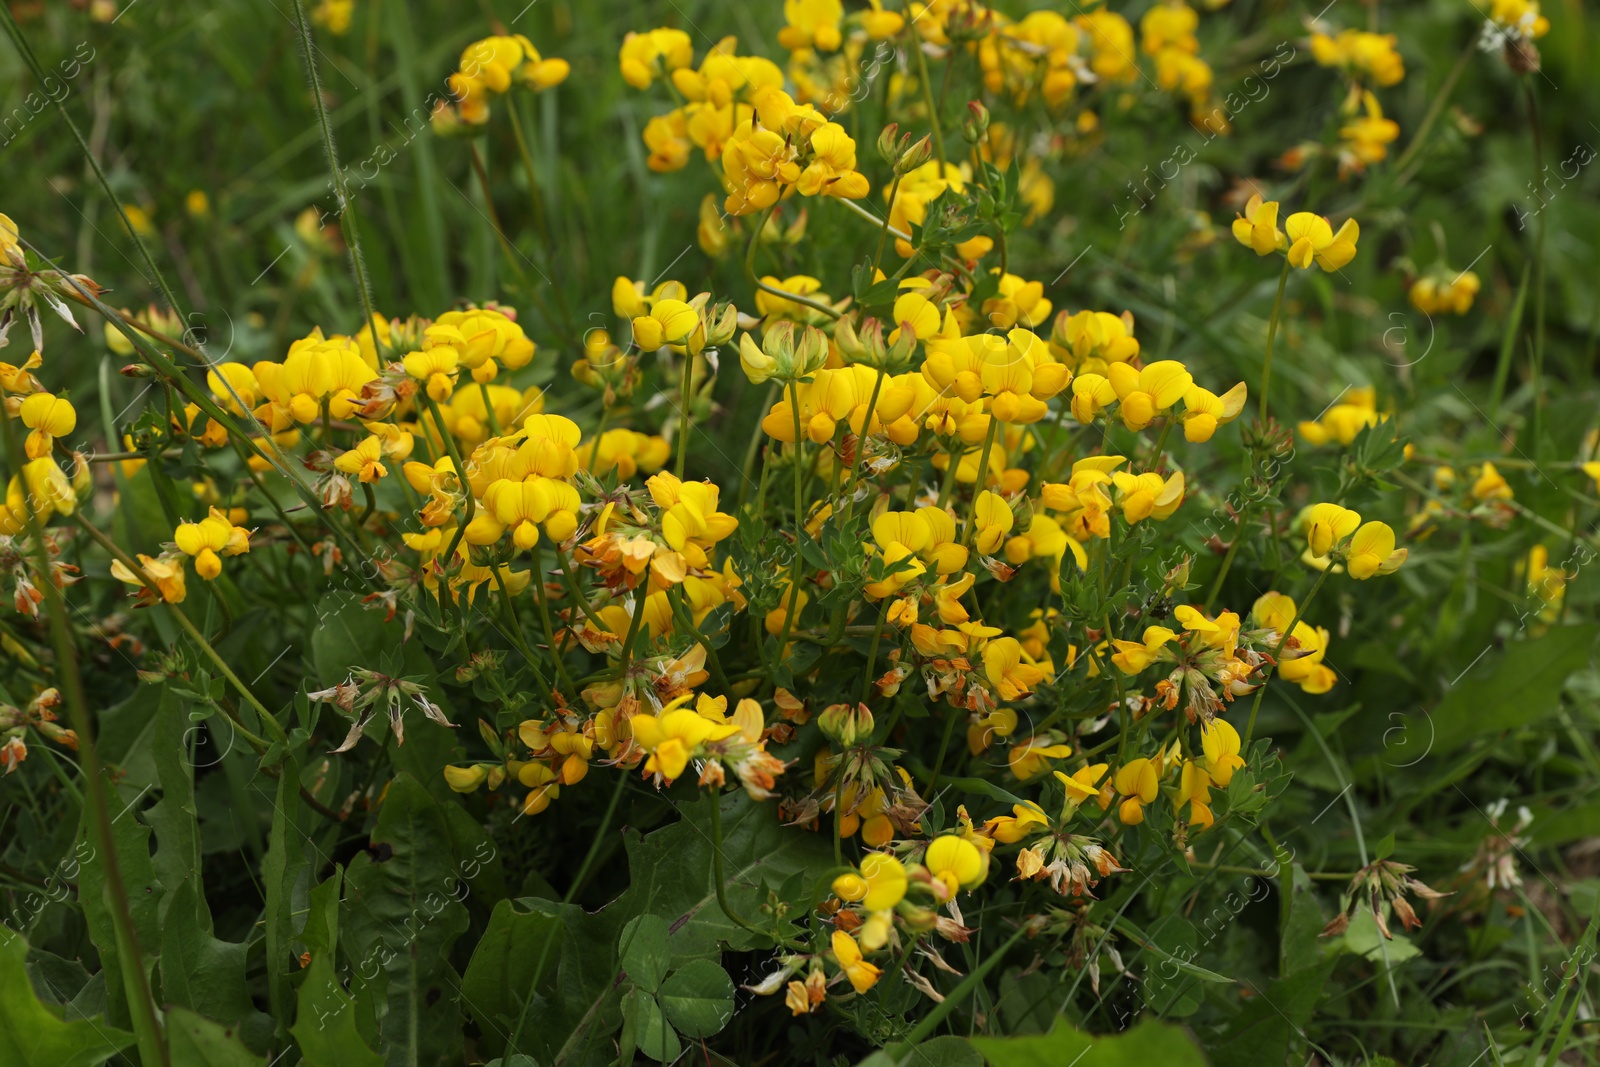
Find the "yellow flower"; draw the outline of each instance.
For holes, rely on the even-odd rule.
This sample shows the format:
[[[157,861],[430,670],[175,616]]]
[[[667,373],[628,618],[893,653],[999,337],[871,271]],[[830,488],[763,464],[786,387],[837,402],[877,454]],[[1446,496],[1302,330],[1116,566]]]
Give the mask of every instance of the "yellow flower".
[[[154,558],[140,553],[138,559],[141,571],[148,580],[155,584],[161,600],[168,603],[181,603],[186,597],[185,571],[182,563],[165,558]],[[113,560],[110,570],[113,577],[122,582],[140,587],[139,599],[142,604],[153,603],[155,599],[142,579],[119,560]]]
[[[423,383],[428,396],[438,403],[449,398],[454,389],[460,361],[457,349],[449,344],[439,343],[429,348],[406,355],[403,361],[404,370],[412,378]]]
[[[1113,780],[1116,792],[1125,798],[1119,809],[1119,818],[1125,825],[1136,825],[1144,820],[1143,807],[1151,803],[1157,798],[1159,790],[1159,774],[1157,765],[1147,758],[1142,757],[1132,760],[1117,770]]]
[[[1234,771],[1245,766],[1245,761],[1239,756],[1241,740],[1236,730],[1225,720],[1219,717],[1201,726],[1202,746],[1206,760],[1206,770],[1211,780],[1220,786],[1227,787],[1231,781]]]
[[[24,464],[22,470],[23,481],[31,497],[37,520],[42,524],[55,514],[70,515],[76,509],[77,497],[73,485],[53,459],[47,456],[31,460]]]
[[[922,862],[933,877],[943,884],[949,895],[953,897],[960,888],[971,888],[983,881],[985,864],[983,856],[975,845],[962,837],[954,835],[943,835],[930,842]]]
[[[858,874],[852,872],[841,875],[833,881],[833,890],[836,896],[851,903],[860,903],[867,912],[884,911],[894,907],[904,898],[909,883],[906,869],[892,854],[881,852],[869,852],[861,861]]]
[[[1178,470],[1163,480],[1159,473],[1147,472],[1137,475],[1117,470],[1112,476],[1122,508],[1124,519],[1131,525],[1150,517],[1163,521],[1171,516],[1183,501],[1186,485],[1183,473]]]
[[[857,993],[866,993],[878,980],[882,970],[865,960],[858,944],[846,931],[836,929],[831,936],[831,948],[836,961],[850,983]]]
[[[1336,234],[1327,218],[1308,212],[1301,212],[1290,215],[1285,224],[1289,246],[1288,253],[1289,263],[1299,269],[1308,269],[1313,262],[1325,272],[1333,272],[1348,264],[1355,257],[1360,228],[1353,218],[1347,219]]]
[[[1097,763],[1083,766],[1069,776],[1063,772],[1056,771],[1055,776],[1065,788],[1064,818],[1080,805],[1088,800],[1100,796],[1099,783],[1108,769],[1108,763]]]
[[[1219,426],[1232,421],[1239,415],[1245,405],[1248,395],[1247,386],[1241,381],[1221,397],[1198,385],[1191,385],[1184,396],[1185,411],[1182,416],[1186,439],[1194,444],[1209,441]]]
[[[985,675],[1002,701],[1016,700],[1029,694],[1034,686],[1045,679],[1044,671],[1027,661],[1019,641],[1011,637],[999,637],[983,645],[982,656]]]
[[[384,450],[384,440],[376,435],[369,435],[353,448],[340,454],[334,461],[335,468],[344,473],[357,476],[362,483],[369,483],[387,476],[387,469],[381,461]]]
[[[197,523],[182,523],[175,530],[174,539],[179,549],[195,559],[196,571],[203,580],[214,580],[221,572],[221,555],[239,555],[249,551],[249,532],[233,525],[225,513],[213,506],[207,518]]]
[[[655,79],[669,75],[677,69],[689,66],[693,61],[693,44],[688,34],[681,30],[662,28],[642,33],[628,32],[621,47],[619,61],[622,76],[630,85],[640,89],[648,88]]]
[[[1307,517],[1307,531],[1308,547],[1314,557],[1326,557],[1335,548],[1343,544],[1360,526],[1361,516],[1357,512],[1332,503],[1318,503],[1311,508]]]
[[[1346,566],[1351,578],[1362,580],[1378,575],[1388,575],[1399,569],[1407,557],[1408,549],[1395,549],[1395,535],[1391,527],[1379,520],[1363,524],[1351,537]]]
[[[1298,433],[1312,446],[1320,446],[1334,440],[1345,446],[1350,445],[1365,428],[1376,425],[1384,419],[1377,410],[1375,390],[1369,386],[1347,389],[1330,408],[1315,422],[1304,421],[1298,424]]]
[[[986,821],[983,830],[997,842],[1005,844],[1015,843],[1048,826],[1050,821],[1036,803],[1026,802],[1013,805],[1013,816],[997,816]]]
[[[1137,674],[1155,662],[1162,648],[1168,643],[1177,639],[1177,633],[1163,626],[1149,626],[1140,641],[1115,640],[1113,644],[1117,650],[1112,657],[1113,663],[1127,675]]]
[[[679,707],[658,717],[645,714],[636,715],[629,721],[635,742],[651,754],[644,767],[646,773],[659,774],[669,782],[681,776],[696,751],[706,741],[726,738],[741,732],[737,724],[718,725],[691,709]]]
[[[1017,778],[1024,781],[1037,777],[1049,768],[1048,760],[1068,758],[1073,751],[1069,744],[1049,743],[1048,739],[1030,736],[1013,745],[1008,754],[1011,773]],[[986,646],[985,653],[987,657],[988,648],[992,646]]]
[[[1120,404],[1120,415],[1128,429],[1135,431],[1143,429],[1157,416],[1185,397],[1194,380],[1181,361],[1166,360],[1153,363],[1137,371],[1128,363],[1116,363],[1108,367],[1107,377]]]
[[[700,324],[700,314],[687,303],[676,299],[663,299],[655,303],[649,313],[634,318],[632,323],[635,342],[641,351],[650,352],[655,351],[665,345],[683,345]]]
[[[25,442],[26,453],[32,460],[51,455],[54,438],[71,434],[76,426],[76,412],[70,401],[46,392],[39,392],[28,396],[22,400],[18,410],[21,420],[31,431]]]
[[[447,766],[442,770],[447,784],[456,793],[473,793],[488,779],[488,768],[482,764],[467,766]]]
[[[1470,270],[1457,273],[1445,267],[1416,279],[1409,291],[1409,299],[1418,310],[1429,315],[1451,313],[1463,316],[1471,307],[1481,287],[1479,276]]]
[[[1287,235],[1277,228],[1277,218],[1280,208],[1277,201],[1263,201],[1260,195],[1256,193],[1247,202],[1244,215],[1236,217],[1232,225],[1232,232],[1238,242],[1252,249],[1261,257],[1289,247]]]

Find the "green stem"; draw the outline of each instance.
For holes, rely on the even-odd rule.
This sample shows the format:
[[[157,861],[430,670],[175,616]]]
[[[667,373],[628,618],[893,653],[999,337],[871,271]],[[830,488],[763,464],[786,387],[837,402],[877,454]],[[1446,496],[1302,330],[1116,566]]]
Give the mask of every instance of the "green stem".
[[[726,882],[723,863],[723,839],[721,823],[721,796],[714,792],[711,797],[713,861],[713,876],[716,899],[720,908],[729,920],[746,931],[763,937],[767,936],[732,909],[727,900],[725,888]]]
[[[314,41],[302,0],[294,0],[295,13],[314,106],[336,197],[341,227],[348,250],[353,275],[368,327],[374,322],[375,311],[364,262],[353,201],[350,196],[346,176],[340,162],[318,70]]]
[[[694,360],[693,354],[686,349],[683,358],[680,392],[680,427],[675,469],[675,475],[681,482],[684,478],[692,428],[690,409],[692,394],[692,375]]]
[[[89,808],[85,813],[102,856],[113,927],[122,961],[122,976],[133,1013],[140,1058],[153,1066],[168,1067],[170,1059],[139,945],[117,852],[106,786],[107,779],[95,743],[95,729],[78,664],[77,644],[69,623],[65,599],[52,577],[43,524],[35,510],[33,492],[22,494],[36,587],[43,591],[57,667],[72,724],[78,740],[79,763]],[[0,418],[8,464],[15,470],[20,449],[12,419]],[[6,391],[0,387],[0,410],[4,410]]]
[[[976,529],[976,509],[979,498],[985,492],[988,475],[988,466],[992,448],[997,436],[1000,423],[999,419],[991,412],[989,416],[989,423],[974,480],[974,494],[962,540],[963,545],[970,548]],[[959,461],[955,461],[954,465],[959,467]]]
[[[775,666],[780,665],[798,612],[803,566],[803,539],[805,535],[805,524],[802,476],[803,458],[803,436],[801,426],[798,382],[791,382],[790,387],[793,427],[795,435],[794,505],[795,513],[795,555],[790,578],[791,587],[790,598],[776,652]]]
[[[275,737],[281,741],[287,739],[287,735],[276,719],[254,695],[181,609],[175,603],[165,603],[166,608],[202,652],[265,723],[270,723]],[[161,594],[157,585],[145,572],[140,564],[77,511],[72,515],[73,521],[114,558],[123,564],[148,589],[160,600]]]
[[[1262,423],[1266,423],[1268,407],[1268,396],[1275,340],[1279,322],[1282,302],[1290,266],[1286,255],[1284,264],[1280,277],[1269,323],[1266,345],[1259,405],[1259,418]]]
[[[759,221],[753,228],[750,240],[747,246],[744,267],[747,278],[757,289],[823,313],[834,319],[839,319],[843,313],[827,304],[803,295],[790,292],[762,281],[755,271],[755,258],[758,240],[778,204],[772,204],[761,216]]]
[[[942,130],[938,109],[934,101],[925,53],[921,42],[914,33],[911,46],[916,56],[918,67],[918,77],[925,106],[928,112],[936,158],[939,164],[939,175],[943,176],[946,157]]]
[[[618,767],[618,780],[601,821],[600,825],[593,838],[589,849],[572,882],[563,897],[563,903],[570,903],[583,886],[592,865],[605,839],[620,801],[625,791],[630,775],[624,770]]]
[[[436,402],[427,392],[425,386],[419,389],[419,394],[422,398],[452,462],[465,499],[463,517],[443,557],[445,568],[450,567],[467,527],[475,517],[476,503],[473,492],[467,478],[467,473],[453,436],[442,417]]]
[[[891,216],[901,180],[901,176],[897,166],[888,197],[878,243],[874,257],[873,264],[874,273],[878,270],[886,244],[889,230],[889,220]]]
[[[877,368],[877,374],[862,423],[861,431],[857,436],[856,455],[849,471],[848,491],[845,497],[845,513],[846,521],[852,515],[855,492],[858,487],[864,462],[865,447],[870,431],[881,389],[886,377],[886,372],[881,368]]]
[[[1027,927],[1023,926],[1018,928],[999,949],[991,953],[940,1003],[935,1006],[905,1037],[905,1043],[915,1048],[918,1044],[928,1038],[951,1012],[976,991],[986,976],[1004,957],[1009,950],[1026,935]]]

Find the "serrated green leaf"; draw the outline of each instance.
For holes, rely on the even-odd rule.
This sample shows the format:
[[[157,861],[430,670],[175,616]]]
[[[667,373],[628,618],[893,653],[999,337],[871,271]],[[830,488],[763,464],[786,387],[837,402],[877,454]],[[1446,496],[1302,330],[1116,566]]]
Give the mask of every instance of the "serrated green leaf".
[[[355,1000],[339,984],[335,965],[338,937],[341,869],[336,866],[332,876],[311,890],[308,917],[302,937],[312,958],[297,995],[297,1018],[291,1030],[306,1067],[383,1067],[384,1058],[367,1046],[356,1025]]]
[[[447,959],[451,947],[468,925],[468,914],[458,898],[461,876],[444,812],[433,796],[410,775],[400,774],[390,784],[368,850],[355,858],[346,872],[345,913],[339,945],[356,975],[373,984],[380,1036],[391,1064],[433,1063],[461,1057],[462,1040],[458,996],[460,979]]]
[[[28,947],[23,937],[0,925],[0,1062],[9,1067],[95,1067],[133,1043],[134,1035],[102,1021],[81,1020],[69,1022],[57,1017],[39,1000],[30,983],[25,964]]]
[[[166,1012],[165,1025],[171,1067],[265,1067],[266,1059],[253,1053],[241,1042],[237,1028],[214,1022],[186,1009],[173,1007]]]

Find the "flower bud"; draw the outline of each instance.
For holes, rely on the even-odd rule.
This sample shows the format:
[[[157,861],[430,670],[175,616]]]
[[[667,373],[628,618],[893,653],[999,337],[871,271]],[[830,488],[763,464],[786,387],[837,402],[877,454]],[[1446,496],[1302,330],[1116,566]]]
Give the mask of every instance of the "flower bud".
[[[865,704],[834,704],[825,709],[818,718],[819,726],[826,737],[845,746],[851,746],[870,737],[874,728],[874,718]]]
[[[706,346],[719,347],[729,342],[734,335],[737,326],[738,312],[732,303],[721,303],[708,310],[702,310]]]
[[[154,378],[157,373],[154,367],[144,363],[133,363],[124,366],[119,372],[122,376],[133,379],[139,379]]]
[[[763,351],[750,334],[746,333],[740,338],[739,355],[741,368],[750,382],[757,385],[765,383],[773,374],[777,367],[777,360]]]
[[[1013,516],[1013,530],[1025,533],[1031,527],[1034,516],[1034,507],[1032,499],[1023,494],[1019,494],[1009,505]]]
[[[903,176],[926,164],[932,158],[933,150],[931,137],[925,134],[922,138],[904,150],[895,164],[896,173]]]
[[[876,144],[880,157],[892,167],[899,157],[898,132],[898,123],[890,123],[880,132]]]
[[[962,120],[962,132],[965,139],[969,144],[975,145],[986,138],[990,123],[990,115],[987,109],[980,101],[974,100],[968,102],[968,114]]]

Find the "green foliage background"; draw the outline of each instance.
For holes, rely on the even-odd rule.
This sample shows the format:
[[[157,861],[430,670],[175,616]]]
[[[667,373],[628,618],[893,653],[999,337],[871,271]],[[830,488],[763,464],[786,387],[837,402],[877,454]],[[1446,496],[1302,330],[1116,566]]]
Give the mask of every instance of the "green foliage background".
[[[1430,456],[1501,461],[1525,516],[1508,531],[1453,533],[1414,545],[1406,568],[1362,602],[1329,595],[1342,685],[1326,698],[1272,691],[1262,724],[1292,778],[1269,815],[1279,851],[1235,833],[1191,866],[1131,850],[1097,910],[1137,982],[1103,969],[1097,996],[1062,945],[1008,956],[919,1050],[897,1045],[927,1008],[903,982],[832,1017],[792,1021],[781,1003],[737,989],[766,972],[766,944],[724,919],[709,883],[708,805],[687,782],[660,797],[634,784],[583,883],[573,870],[607,806],[604,786],[533,825],[444,787],[448,744],[387,748],[393,778],[379,813],[317,811],[371,786],[378,760],[258,759],[206,713],[223,688],[202,666],[150,685],[102,641],[83,664],[114,784],[116,838],[143,958],[166,1014],[174,1064],[319,1064],[596,1064],[685,1056],[717,1063],[1173,1064],[1548,1062],[1559,1033],[1574,1063],[1595,1057],[1592,918],[1600,904],[1600,674],[1595,665],[1595,568],[1578,566],[1559,625],[1538,621],[1519,566],[1536,542],[1561,559],[1595,539],[1594,488],[1569,468],[1596,422],[1595,352],[1600,320],[1600,179],[1587,164],[1535,204],[1529,100],[1537,100],[1540,153],[1553,168],[1599,140],[1596,19],[1578,0],[1551,0],[1543,72],[1518,80],[1493,56],[1471,53],[1428,145],[1412,162],[1342,185],[1326,165],[1296,179],[1271,162],[1298,142],[1332,135],[1342,94],[1334,75],[1308,62],[1301,19],[1320,5],[1241,0],[1201,21],[1221,97],[1288,40],[1299,56],[1235,117],[1233,135],[1206,144],[1165,94],[1137,85],[1096,151],[1053,164],[1057,207],[1012,244],[1012,269],[1043,280],[1057,308],[1131,309],[1145,343],[1221,382],[1256,381],[1275,277],[1228,239],[1188,257],[1196,210],[1226,224],[1233,182],[1258,175],[1298,208],[1362,222],[1361,256],[1344,272],[1296,279],[1273,395],[1278,410],[1311,419],[1350,386],[1376,385],[1402,434]],[[616,76],[616,48],[625,29],[676,24],[702,48],[727,32],[774,58],[777,5],[483,0],[481,5],[359,0],[349,35],[316,37],[327,104],[346,165],[394,153],[354,201],[376,303],[386,314],[436,314],[458,298],[514,302],[542,352],[532,375],[590,426],[598,405],[567,378],[584,329],[610,325],[610,279],[683,276],[746,299],[736,261],[708,261],[692,240],[706,173],[650,174],[638,133],[656,106]],[[240,360],[276,357],[313,327],[354,329],[360,305],[343,262],[294,230],[300,211],[336,209],[288,3],[135,0],[112,25],[93,22],[73,4],[9,4],[47,69],[91,49],[63,99],[122,201],[146,208],[157,230],[151,246],[207,344]],[[0,782],[0,883],[10,932],[0,932],[0,1066],[138,1062],[118,945],[69,760],[38,746],[24,769]],[[0,148],[0,206],[42,251],[107,285],[111,304],[135,308],[160,297],[57,112],[27,103],[39,89],[13,50],[0,47],[0,118],[29,112]],[[259,679],[309,736],[317,718],[297,692],[333,683],[390,639],[350,591],[305,559],[278,577],[306,595],[241,611],[218,647],[241,677]],[[493,17],[573,64],[566,85],[523,102],[548,213],[535,219],[510,133],[498,124],[482,146],[497,197],[492,212],[460,146],[423,129],[426,101]],[[1398,33],[1409,75],[1383,97],[1407,144],[1482,22],[1468,2],[1338,3],[1323,17]],[[731,896],[745,914],[807,901],[827,849],[739,796],[721,802]],[[1418,933],[1384,942],[1370,923],[1320,939],[1347,873],[1389,854],[1452,895]],[[103,447],[140,410],[142,382],[119,379],[98,337],[51,324],[47,357]],[[725,373],[694,473],[730,485],[759,408],[742,376]],[[1485,279],[1476,309],[1462,320],[1430,321],[1405,303],[1404,258],[1422,268],[1444,256]],[[810,239],[773,268],[839,278],[862,254],[861,228],[814,204]],[[1299,450],[1291,463],[1306,504],[1371,458],[1379,483],[1398,458]],[[457,723],[505,696],[434,673],[446,650],[412,648],[406,655]],[[1532,816],[1510,851],[1524,885],[1487,894],[1473,857],[1509,832],[1522,805]],[[1263,536],[1247,543],[1227,591],[1242,606],[1268,587],[1282,560]],[[1207,516],[1242,482],[1242,451],[1219,438],[1196,513]],[[950,958],[971,974],[1004,942],[1003,889],[991,884],[979,937]],[[1191,143],[1198,158],[1136,212],[1129,185]],[[131,544],[162,539],[156,502],[130,496],[118,521]],[[1184,534],[1206,587],[1218,567],[1203,521]],[[30,680],[13,662],[0,665],[0,700],[26,702]],[[871,101],[851,116],[865,153],[879,121]],[[1528,323],[1543,315],[1544,366],[1535,371]],[[188,217],[183,200],[195,188],[210,197],[209,218]],[[156,617],[144,639],[161,648],[178,638]],[[492,213],[516,249],[514,270],[487,221]],[[120,594],[103,588],[92,617],[110,615]],[[987,796],[945,798],[991,813]]]

